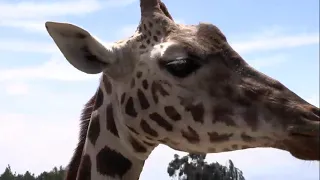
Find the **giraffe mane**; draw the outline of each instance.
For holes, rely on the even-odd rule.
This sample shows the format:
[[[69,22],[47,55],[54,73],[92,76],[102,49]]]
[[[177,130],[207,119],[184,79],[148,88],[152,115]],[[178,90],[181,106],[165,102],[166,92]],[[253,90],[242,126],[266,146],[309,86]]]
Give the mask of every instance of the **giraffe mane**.
[[[96,100],[98,94],[97,91],[96,92],[86,104],[85,104],[81,114],[80,123],[80,127],[79,140],[77,146],[74,151],[73,155],[70,162],[69,163],[66,170],[66,180],[72,180],[76,179],[81,159],[88,129],[90,120]]]

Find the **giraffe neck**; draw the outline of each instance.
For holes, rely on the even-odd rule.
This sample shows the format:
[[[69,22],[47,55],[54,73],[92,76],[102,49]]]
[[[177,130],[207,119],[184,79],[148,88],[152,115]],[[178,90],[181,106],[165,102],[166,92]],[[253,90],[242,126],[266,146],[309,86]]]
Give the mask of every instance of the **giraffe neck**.
[[[122,144],[119,139],[114,138],[112,134],[107,132],[103,132],[101,137],[93,144],[89,138],[86,139],[86,141],[77,176],[76,180],[138,180],[142,171],[144,165],[144,161],[132,156],[126,149]],[[94,125],[90,124],[89,127],[89,132]]]
[[[86,105],[81,118],[82,121],[78,146],[75,151],[67,170],[66,180],[101,180],[138,180],[144,165],[145,159],[134,155],[123,140],[123,137],[131,137],[121,126],[118,119],[116,111],[117,106],[116,104],[116,98],[111,91],[111,84],[108,84],[107,78],[104,74],[99,87],[94,97],[92,97]]]

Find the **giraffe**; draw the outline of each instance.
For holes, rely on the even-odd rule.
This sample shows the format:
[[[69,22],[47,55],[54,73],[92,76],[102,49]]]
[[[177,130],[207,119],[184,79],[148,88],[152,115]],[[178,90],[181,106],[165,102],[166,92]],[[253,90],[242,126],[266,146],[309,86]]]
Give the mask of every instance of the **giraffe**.
[[[257,147],[270,147],[290,152],[297,159],[319,161],[319,108],[310,104],[297,95],[280,82],[254,69],[231,47],[223,33],[211,23],[200,23],[196,25],[176,24],[164,3],[159,0],[140,0],[141,20],[135,33],[129,38],[104,46],[87,31],[78,26],[66,23],[49,21],[45,23],[47,31],[68,62],[75,68],[87,74],[95,74],[102,73],[99,86],[93,96],[84,107],[81,118],[79,141],[67,169],[66,180],[130,180],[139,179],[145,161],[151,153],[160,143],[180,151],[196,153],[217,153]]]

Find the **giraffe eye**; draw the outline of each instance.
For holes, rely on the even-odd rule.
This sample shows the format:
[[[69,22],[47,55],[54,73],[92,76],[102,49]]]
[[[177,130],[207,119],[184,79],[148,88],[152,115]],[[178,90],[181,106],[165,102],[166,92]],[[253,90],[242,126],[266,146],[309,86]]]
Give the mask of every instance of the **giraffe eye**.
[[[179,78],[184,78],[188,76],[192,73],[199,69],[201,66],[196,60],[196,59],[188,57],[189,58],[178,58],[176,59],[165,63],[163,66],[170,74]]]

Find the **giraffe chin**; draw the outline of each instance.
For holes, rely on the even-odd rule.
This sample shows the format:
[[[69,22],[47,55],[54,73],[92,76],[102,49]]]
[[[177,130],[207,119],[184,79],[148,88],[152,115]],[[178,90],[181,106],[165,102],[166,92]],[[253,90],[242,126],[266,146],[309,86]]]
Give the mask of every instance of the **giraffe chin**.
[[[320,143],[319,136],[312,136],[314,137],[302,135],[296,135],[296,134],[290,136],[290,139],[284,141],[283,144],[285,145],[287,152],[288,150],[291,154],[293,156],[298,159],[302,160],[315,161],[320,161]]]

